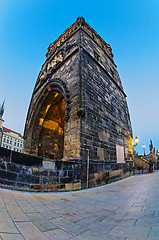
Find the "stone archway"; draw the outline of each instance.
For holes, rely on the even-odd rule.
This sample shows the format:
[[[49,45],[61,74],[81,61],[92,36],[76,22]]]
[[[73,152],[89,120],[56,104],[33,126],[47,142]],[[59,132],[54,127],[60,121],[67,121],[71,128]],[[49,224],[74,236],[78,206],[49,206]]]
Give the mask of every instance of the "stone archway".
[[[60,92],[56,90],[51,90],[48,95],[45,99],[39,111],[36,122],[36,125],[39,129],[38,151],[38,155],[44,157],[56,159],[60,159],[63,157],[64,145],[64,136],[65,122],[64,118],[65,114],[65,101],[64,97],[61,92]]]
[[[53,159],[60,159],[64,158],[65,142],[64,137],[65,139],[65,125],[69,118],[69,113],[70,109],[69,104],[69,93],[67,89],[66,85],[62,80],[58,79],[48,79],[48,83],[44,87],[37,95],[36,101],[32,100],[29,109],[26,123],[25,127],[25,131],[24,135],[25,139],[24,149],[25,153],[27,153]]]

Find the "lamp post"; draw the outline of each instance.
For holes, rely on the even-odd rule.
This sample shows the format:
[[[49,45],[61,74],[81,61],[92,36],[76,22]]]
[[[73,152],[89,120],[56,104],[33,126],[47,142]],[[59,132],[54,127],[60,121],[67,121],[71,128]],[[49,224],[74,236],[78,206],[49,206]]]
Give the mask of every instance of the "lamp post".
[[[135,137],[135,141],[134,148],[138,145],[139,140],[138,137]],[[134,155],[137,155],[136,151],[134,149]]]
[[[135,167],[136,169],[135,162],[135,157],[139,156],[138,155],[138,153],[136,153],[135,149],[134,151],[134,155],[133,168],[133,174],[135,174]],[[136,135],[135,140],[134,149],[138,144],[139,140],[137,136]]]
[[[135,137],[135,143],[134,147],[138,145],[139,140],[138,137]]]
[[[143,144],[143,145],[144,157],[145,155],[145,144]]]

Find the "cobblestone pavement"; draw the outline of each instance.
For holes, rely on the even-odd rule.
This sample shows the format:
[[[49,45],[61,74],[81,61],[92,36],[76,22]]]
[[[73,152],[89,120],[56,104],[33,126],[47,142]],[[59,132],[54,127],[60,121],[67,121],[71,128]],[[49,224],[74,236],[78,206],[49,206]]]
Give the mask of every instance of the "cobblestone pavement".
[[[151,239],[159,239],[159,170],[151,174],[139,175],[133,176],[118,182],[101,187],[76,192],[60,193],[34,193],[20,192],[3,189],[0,189],[0,233],[1,239],[8,240],[20,240],[24,239],[31,240],[46,240],[50,239],[61,240],[67,240],[88,239],[93,240],[97,239],[102,240],[125,240],[138,239],[142,240]]]

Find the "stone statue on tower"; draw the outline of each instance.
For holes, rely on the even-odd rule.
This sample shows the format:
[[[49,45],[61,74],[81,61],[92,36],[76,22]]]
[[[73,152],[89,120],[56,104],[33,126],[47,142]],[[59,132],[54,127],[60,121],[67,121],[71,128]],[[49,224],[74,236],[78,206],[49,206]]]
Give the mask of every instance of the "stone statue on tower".
[[[153,151],[153,147],[152,140],[150,140],[150,146],[149,144],[150,152],[151,154]]]

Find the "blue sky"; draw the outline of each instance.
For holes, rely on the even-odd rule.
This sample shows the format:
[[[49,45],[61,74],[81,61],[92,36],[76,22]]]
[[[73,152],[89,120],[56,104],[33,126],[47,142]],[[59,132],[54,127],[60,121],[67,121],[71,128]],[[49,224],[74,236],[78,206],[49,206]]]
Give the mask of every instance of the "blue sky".
[[[138,136],[139,140],[139,145],[135,148],[139,153],[143,153],[142,144],[146,144],[146,152],[148,152],[149,139],[152,139],[155,147],[159,149],[159,120],[158,97],[159,83],[158,79],[159,59],[159,0],[125,0],[81,1],[33,0],[0,0],[0,100],[0,104],[6,97],[6,107],[4,116],[5,126],[19,132],[23,133],[24,126],[29,103],[36,80],[42,65],[45,60],[45,55],[47,51],[47,47],[65,30],[75,21],[78,16],[83,16],[88,24],[90,24],[113,49],[114,56],[114,60],[118,67],[118,71],[121,78],[124,89],[128,97],[127,98],[131,119],[134,137]]]

